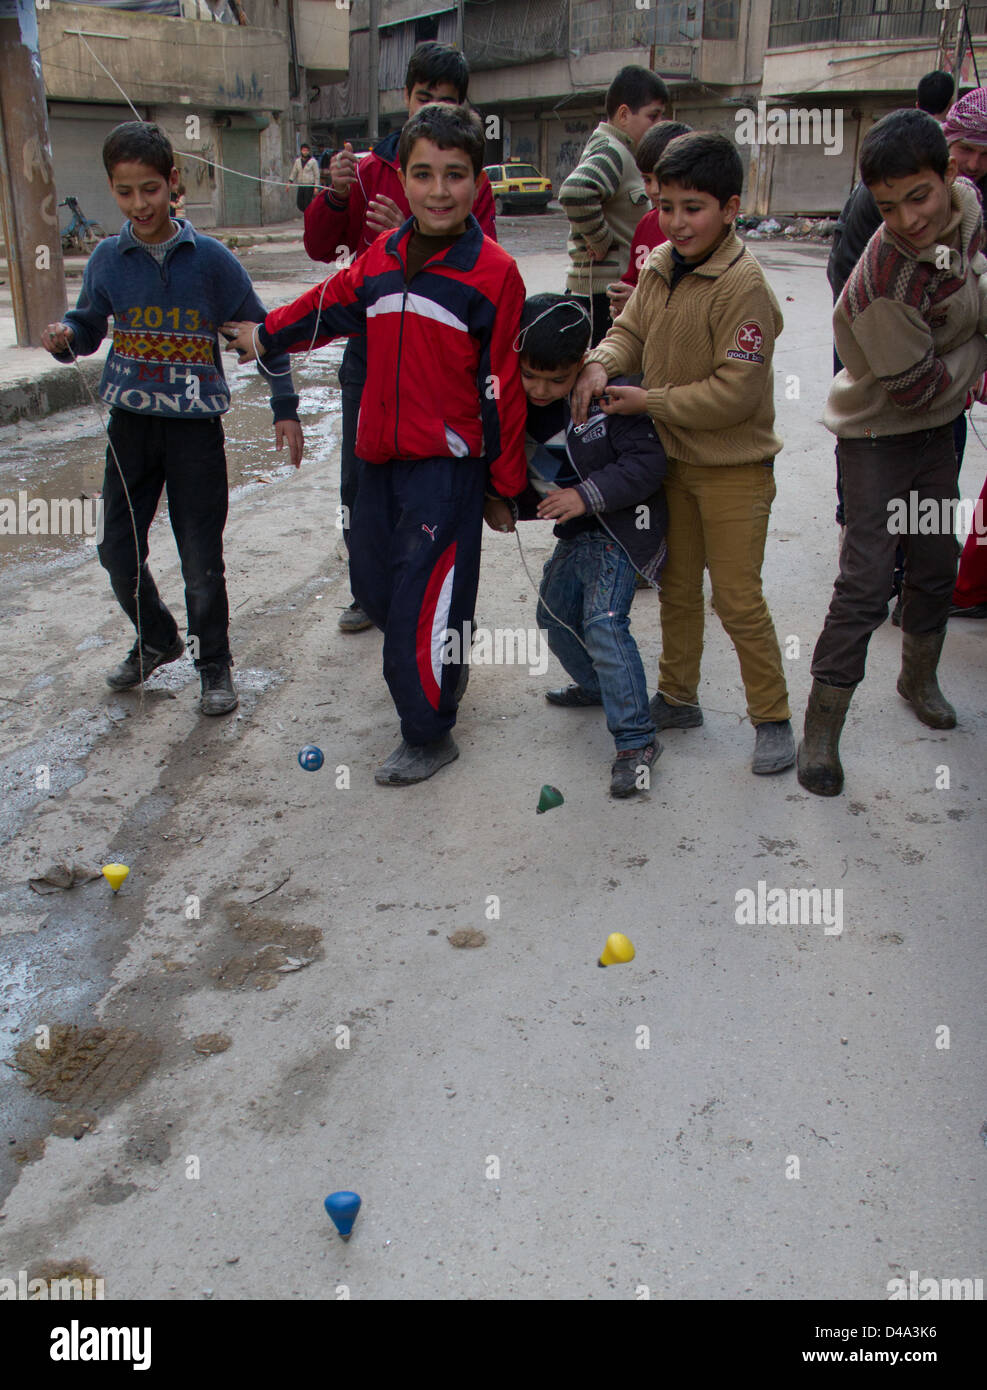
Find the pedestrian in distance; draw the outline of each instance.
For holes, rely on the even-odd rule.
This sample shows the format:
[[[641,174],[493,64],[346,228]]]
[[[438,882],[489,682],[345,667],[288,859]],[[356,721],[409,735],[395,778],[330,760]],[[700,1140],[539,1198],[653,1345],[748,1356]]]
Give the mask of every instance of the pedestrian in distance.
[[[286,188],[297,184],[296,203],[298,210],[304,214],[315,195],[316,190],[320,183],[320,171],[319,164],[312,154],[310,146],[303,142],[300,148],[299,156],[294,160]]]
[[[642,137],[635,154],[635,161],[642,177],[652,210],[646,213],[637,225],[631,244],[628,268],[620,280],[607,286],[611,320],[616,320],[637,284],[640,271],[652,251],[667,240],[660,226],[660,188],[654,171],[667,145],[677,136],[691,132],[692,127],[677,121],[659,121]]]

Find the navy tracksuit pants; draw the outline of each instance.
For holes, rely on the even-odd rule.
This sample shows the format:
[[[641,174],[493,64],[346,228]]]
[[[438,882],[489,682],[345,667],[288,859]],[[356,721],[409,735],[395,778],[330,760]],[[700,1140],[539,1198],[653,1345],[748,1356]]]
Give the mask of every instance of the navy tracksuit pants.
[[[350,580],[353,597],[384,634],[383,673],[400,718],[402,737],[411,745],[421,745],[441,738],[456,724],[456,689],[464,659],[469,655],[469,634],[478,588],[486,466],[483,459],[442,457],[423,460],[396,460],[377,466],[356,458],[358,480],[349,541]]]

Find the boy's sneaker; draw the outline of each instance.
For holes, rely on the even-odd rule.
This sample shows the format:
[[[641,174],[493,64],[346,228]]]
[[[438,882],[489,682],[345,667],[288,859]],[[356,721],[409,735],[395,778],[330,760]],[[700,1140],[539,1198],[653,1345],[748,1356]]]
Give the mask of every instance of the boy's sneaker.
[[[965,607],[961,607],[953,604],[949,607],[948,617],[962,617],[976,619],[983,619],[987,618],[987,603],[981,603]]]
[[[662,750],[661,745],[655,742],[642,748],[619,751],[612,767],[610,789],[611,796],[618,798],[627,798],[636,792],[650,789],[650,769]],[[642,770],[647,770],[649,774],[647,778],[641,778]]]
[[[600,706],[602,702],[601,697],[592,695],[577,684],[571,684],[566,687],[545,691],[545,698],[554,705],[571,708],[578,707]]]
[[[426,745],[410,745],[404,740],[375,772],[375,782],[380,785],[400,786],[409,785],[426,780],[448,763],[458,758],[459,750],[450,733]]]
[[[343,611],[338,621],[338,626],[341,631],[353,633],[365,630],[373,626],[372,621],[358,603],[354,601]]]
[[[791,722],[787,720],[761,723],[756,728],[755,750],[751,770],[758,775],[769,775],[783,771],[794,765],[796,758],[796,751]]]
[[[668,702],[661,693],[657,693],[649,703],[649,711],[657,729],[700,727],[703,723],[703,715],[700,705],[679,705]]]
[[[136,642],[127,657],[111,672],[105,677],[108,687],[118,691],[125,690],[141,683],[157,668],[181,658],[185,650],[185,644],[180,635],[176,635],[175,641],[170,647],[162,651],[154,649]]]
[[[232,712],[238,706],[238,697],[233,681],[229,664],[217,661],[203,664],[200,670],[202,693],[200,703],[201,712],[206,715],[217,716]]]

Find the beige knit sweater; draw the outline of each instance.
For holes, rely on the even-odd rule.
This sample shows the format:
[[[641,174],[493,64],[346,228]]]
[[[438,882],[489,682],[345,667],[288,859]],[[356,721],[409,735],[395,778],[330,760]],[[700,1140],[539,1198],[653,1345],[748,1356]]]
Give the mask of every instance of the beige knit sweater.
[[[773,373],[772,362],[774,342],[783,327],[782,313],[760,266],[732,229],[708,261],[688,273],[671,290],[672,248],[668,242],[655,249],[644,264],[636,290],[600,345],[587,358],[602,363],[610,377],[641,372],[647,393],[647,408],[669,458],[700,465],[738,465],[771,460],[783,446],[774,429]]]

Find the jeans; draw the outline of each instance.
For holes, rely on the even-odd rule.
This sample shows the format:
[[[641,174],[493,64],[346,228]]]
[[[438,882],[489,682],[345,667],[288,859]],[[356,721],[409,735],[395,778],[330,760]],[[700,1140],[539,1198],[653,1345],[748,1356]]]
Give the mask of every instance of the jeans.
[[[544,569],[535,621],[546,631],[550,649],[580,688],[602,700],[608,727],[618,751],[642,748],[655,741],[655,727],[649,712],[646,677],[637,645],[630,633],[629,609],[635,592],[636,572],[621,547],[602,530],[583,533],[569,540],[560,540]],[[572,634],[558,620],[571,626],[588,649]]]
[[[148,533],[163,490],[167,488],[169,515],[182,566],[190,643],[197,639],[196,668],[207,662],[231,662],[228,637],[229,615],[222,540],[228,509],[228,488],[223,429],[220,418],[189,420],[156,417],[114,408],[110,414],[106,472],[103,485],[104,537],[97,549],[101,565],[108,571],[115,596],[136,628],[139,614],[143,644],[159,651],[171,646],[179,633],[175,619],[161,599],[147,565]],[[133,524],[113,452],[119,462],[134,510]]]
[[[839,446],[846,514],[846,530],[840,554],[840,567],[824,627],[815,647],[811,669],[813,677],[828,685],[849,687],[863,679],[870,635],[887,617],[888,587],[896,547],[900,541],[905,557],[901,631],[914,634],[936,633],[945,627],[956,577],[957,555],[952,526],[942,524],[935,534],[910,533],[899,536],[890,528],[889,502],[915,494],[919,509],[924,498],[933,499],[941,515],[941,502],[957,498],[957,470],[952,423],[932,429],[885,437],[840,439]]]

